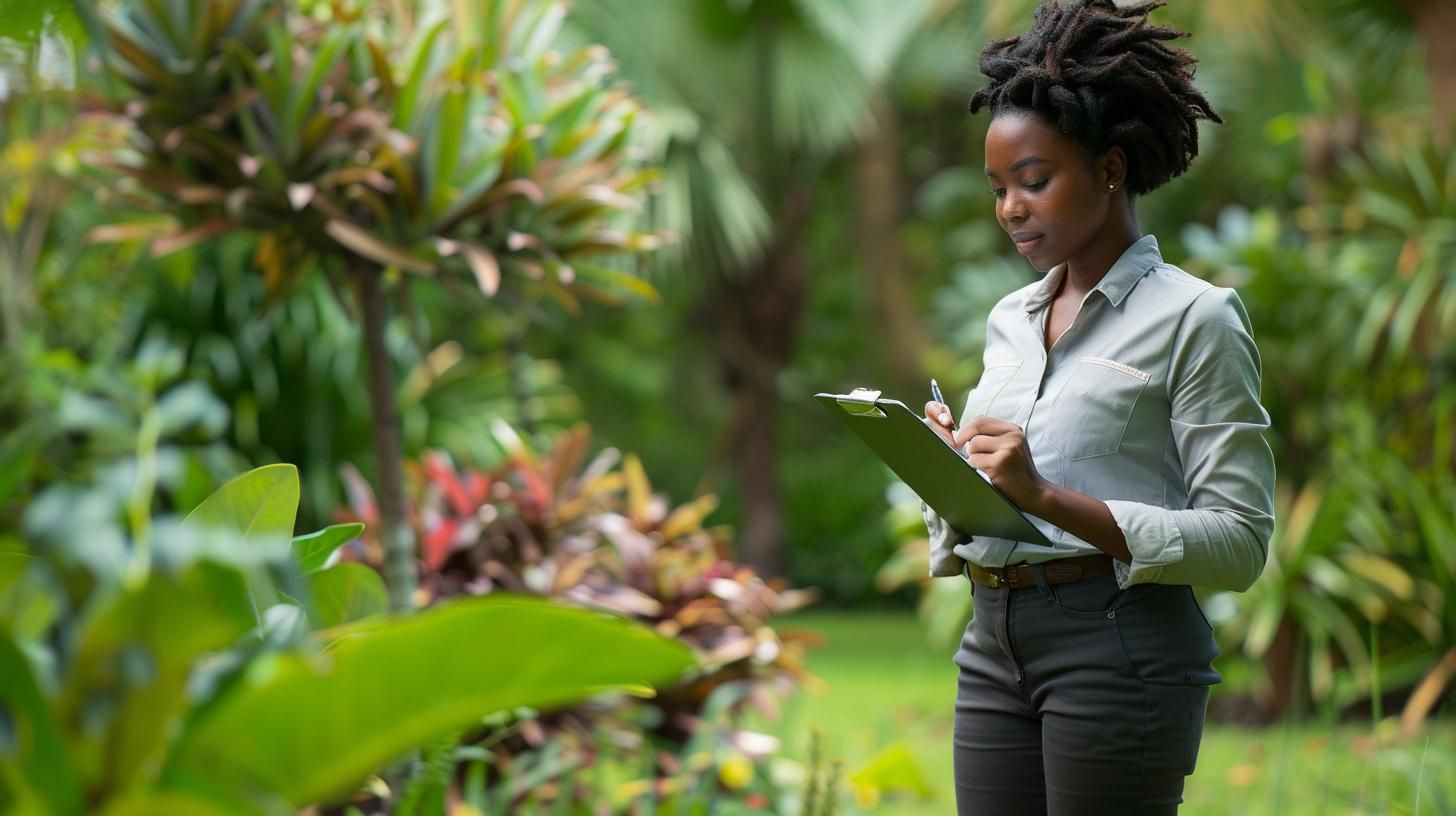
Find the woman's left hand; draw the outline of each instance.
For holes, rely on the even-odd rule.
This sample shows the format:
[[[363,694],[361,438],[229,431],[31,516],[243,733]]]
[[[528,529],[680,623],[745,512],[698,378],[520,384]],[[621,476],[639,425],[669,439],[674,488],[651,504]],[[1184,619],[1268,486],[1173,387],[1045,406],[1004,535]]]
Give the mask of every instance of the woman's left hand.
[[[979,415],[954,432],[956,448],[968,453],[968,462],[988,476],[991,482],[1022,510],[1034,513],[1050,486],[1036,470],[1023,430],[1014,423]]]

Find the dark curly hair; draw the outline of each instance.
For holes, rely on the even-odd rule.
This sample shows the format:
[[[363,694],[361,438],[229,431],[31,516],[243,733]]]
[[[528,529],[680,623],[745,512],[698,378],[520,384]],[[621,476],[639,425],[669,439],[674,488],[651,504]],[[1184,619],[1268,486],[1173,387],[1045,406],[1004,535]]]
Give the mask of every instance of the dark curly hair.
[[[1096,156],[1117,145],[1128,157],[1126,188],[1135,196],[1151,191],[1184,172],[1198,152],[1197,119],[1223,122],[1192,81],[1196,59],[1186,51],[1166,43],[1187,33],[1147,23],[1149,13],[1166,4],[1160,0],[1121,8],[1110,0],[1045,0],[1037,9],[1032,27],[1024,34],[988,43],[980,54],[979,70],[992,80],[969,101],[972,114],[988,106],[993,117],[1007,111],[1028,111],[1043,118]]]

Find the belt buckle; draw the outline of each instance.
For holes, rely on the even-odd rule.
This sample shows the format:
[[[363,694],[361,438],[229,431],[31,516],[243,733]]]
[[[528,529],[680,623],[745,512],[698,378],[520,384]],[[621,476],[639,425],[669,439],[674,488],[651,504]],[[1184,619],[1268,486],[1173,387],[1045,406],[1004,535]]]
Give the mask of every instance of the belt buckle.
[[[980,578],[989,588],[997,588],[1006,582],[1002,578],[990,569],[982,567],[978,565],[967,563],[966,565],[967,577],[973,580]]]

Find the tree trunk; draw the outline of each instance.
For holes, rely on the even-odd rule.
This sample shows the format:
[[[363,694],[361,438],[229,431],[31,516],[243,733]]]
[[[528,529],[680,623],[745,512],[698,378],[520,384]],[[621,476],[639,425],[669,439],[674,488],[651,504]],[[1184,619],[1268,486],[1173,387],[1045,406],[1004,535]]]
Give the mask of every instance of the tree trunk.
[[[734,396],[734,403],[739,406],[746,421],[742,424],[735,451],[736,471],[742,491],[744,515],[740,540],[742,557],[758,574],[766,579],[784,575],[784,515],[778,467],[778,439],[776,423],[777,392],[764,392],[759,389],[746,389]]]
[[[883,328],[890,374],[899,385],[924,384],[921,356],[926,343],[910,285],[911,278],[898,235],[904,218],[906,193],[900,161],[902,153],[898,113],[883,89],[872,98],[868,114],[871,120],[855,156],[854,167],[857,195],[856,230],[861,268],[874,322]]]
[[[402,476],[403,462],[400,423],[396,402],[397,398],[391,361],[386,343],[389,306],[383,287],[383,270],[362,261],[350,267],[358,286],[363,318],[368,392],[371,405],[372,433],[376,458],[377,478],[376,486],[380,527],[379,534],[386,553],[384,576],[390,592],[392,608],[399,612],[413,610],[417,575],[414,540],[407,518]]]
[[[1449,144],[1456,132],[1456,5],[1450,0],[1400,0],[1401,5],[1411,17],[1425,50],[1428,84],[1431,102],[1433,125],[1438,143]]]
[[[1304,656],[1298,629],[1293,619],[1287,616],[1281,622],[1264,658],[1265,676],[1265,688],[1262,697],[1262,712],[1266,722],[1272,722],[1280,719],[1294,710],[1301,695],[1298,686],[1300,661]]]
[[[778,214],[776,231],[757,263],[745,270],[731,271],[716,278],[711,286],[709,307],[716,332],[716,352],[730,402],[725,440],[743,500],[743,520],[740,538],[740,557],[766,579],[783,575],[784,516],[778,474],[777,413],[780,401],[777,379],[792,358],[808,292],[811,266],[796,243],[812,209],[813,191],[806,187],[789,192]]]

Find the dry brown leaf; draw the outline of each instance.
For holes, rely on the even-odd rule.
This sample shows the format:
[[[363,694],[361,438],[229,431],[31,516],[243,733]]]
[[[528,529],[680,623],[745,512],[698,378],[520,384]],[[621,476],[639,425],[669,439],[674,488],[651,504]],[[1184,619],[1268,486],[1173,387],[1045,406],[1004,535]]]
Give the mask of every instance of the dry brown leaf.
[[[465,242],[461,246],[466,260],[474,276],[480,291],[488,297],[493,297],[499,289],[501,281],[501,274],[500,267],[495,255],[483,246],[472,242]]]

